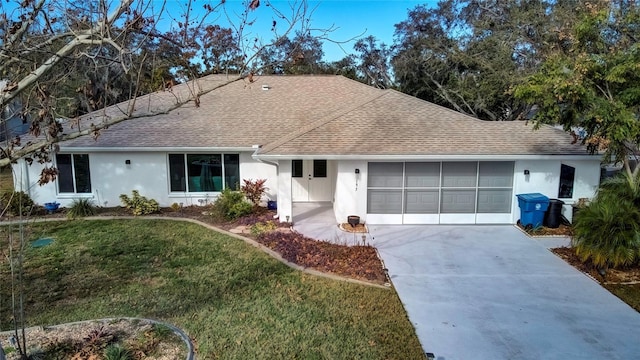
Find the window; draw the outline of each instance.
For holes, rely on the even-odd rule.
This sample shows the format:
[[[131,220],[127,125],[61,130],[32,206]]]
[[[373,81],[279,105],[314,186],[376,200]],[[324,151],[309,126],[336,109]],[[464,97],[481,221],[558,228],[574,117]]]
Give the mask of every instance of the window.
[[[327,176],[327,161],[325,160],[314,160],[313,163],[313,177],[316,178],[326,178]]]
[[[561,167],[560,179],[559,188],[559,193],[558,198],[573,198],[573,192],[575,173],[575,168],[564,164],[562,164]]]
[[[296,178],[300,178],[303,177],[303,160],[292,160],[292,177]]]
[[[170,190],[173,192],[219,192],[228,187],[233,190],[237,190],[240,184],[239,169],[239,154],[169,154]]]
[[[89,154],[56,154],[56,162],[58,170],[58,189],[60,193],[92,193],[89,162]]]

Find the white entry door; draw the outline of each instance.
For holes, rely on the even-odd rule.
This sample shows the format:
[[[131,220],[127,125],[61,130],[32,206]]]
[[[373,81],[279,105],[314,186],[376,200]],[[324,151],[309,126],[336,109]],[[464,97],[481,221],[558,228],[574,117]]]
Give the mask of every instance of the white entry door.
[[[292,200],[296,202],[323,202],[332,200],[331,187],[331,182],[328,175],[328,171],[327,160],[292,160]]]

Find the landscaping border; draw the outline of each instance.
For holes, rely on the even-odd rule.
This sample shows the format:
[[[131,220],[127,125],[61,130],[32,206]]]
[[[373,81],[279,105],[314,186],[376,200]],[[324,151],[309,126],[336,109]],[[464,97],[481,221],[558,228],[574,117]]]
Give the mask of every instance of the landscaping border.
[[[110,318],[87,320],[73,322],[53,325],[45,327],[53,329],[82,324],[97,323],[110,323],[124,320],[132,322],[139,321],[145,321],[154,324],[165,326],[168,328],[184,342],[187,347],[187,352],[186,360],[196,360],[193,344],[189,336],[181,329],[172,324],[157,320],[145,318],[123,317],[118,317],[116,318]],[[9,330],[0,332],[3,336],[13,334],[16,330]],[[28,331],[32,329],[42,328],[42,326],[34,326],[24,329]]]
[[[307,268],[286,260],[280,254],[250,238],[239,235],[195,219],[188,218],[155,216],[151,215],[149,216],[91,216],[77,219],[59,218],[51,218],[10,221],[0,221],[0,226],[14,224],[37,222],[64,221],[104,220],[131,220],[135,219],[164,220],[168,220],[188,222],[205,227],[209,229],[240,240],[259,249],[270,256],[291,268],[308,274],[333,280],[341,281],[389,290],[392,286],[390,282],[383,285],[320,271],[315,269]],[[378,254],[381,264],[383,264],[382,260]]]

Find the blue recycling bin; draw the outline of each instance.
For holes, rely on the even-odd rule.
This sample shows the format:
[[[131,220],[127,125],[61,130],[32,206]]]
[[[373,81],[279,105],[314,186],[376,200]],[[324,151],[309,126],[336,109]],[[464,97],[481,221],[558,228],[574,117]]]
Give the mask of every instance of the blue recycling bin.
[[[521,225],[525,227],[530,226],[535,228],[536,227],[542,226],[545,214],[546,211],[549,205],[549,198],[543,194],[537,193],[529,193],[527,194],[517,194],[519,208],[521,212],[520,221]]]

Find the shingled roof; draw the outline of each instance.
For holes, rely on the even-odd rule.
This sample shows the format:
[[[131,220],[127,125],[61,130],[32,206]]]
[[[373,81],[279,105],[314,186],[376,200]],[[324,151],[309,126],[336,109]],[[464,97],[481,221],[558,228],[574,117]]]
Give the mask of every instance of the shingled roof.
[[[254,145],[261,145],[259,155],[267,157],[321,156],[363,156],[370,157],[392,155],[432,156],[463,155],[587,155],[586,148],[572,143],[572,137],[560,130],[545,125],[535,131],[523,121],[501,122],[482,121],[393,90],[380,90],[340,76],[258,76],[251,83],[246,79],[235,81],[221,75],[212,75],[187,84],[176,86],[171,90],[147,95],[136,100],[134,114],[148,115],[119,123],[102,132],[97,141],[87,137],[74,139],[63,144],[63,148],[139,149],[166,148],[250,148]],[[193,101],[172,110],[177,101],[191,95],[195,90],[205,92],[199,99],[199,106]],[[128,104],[121,104],[106,111],[109,116],[118,116]],[[94,120],[103,115],[96,112],[88,117]]]

